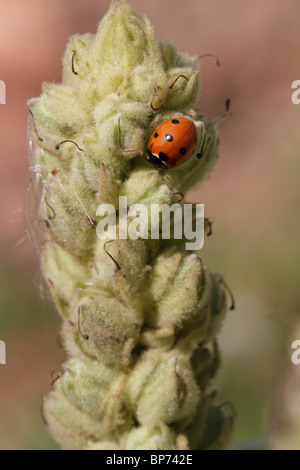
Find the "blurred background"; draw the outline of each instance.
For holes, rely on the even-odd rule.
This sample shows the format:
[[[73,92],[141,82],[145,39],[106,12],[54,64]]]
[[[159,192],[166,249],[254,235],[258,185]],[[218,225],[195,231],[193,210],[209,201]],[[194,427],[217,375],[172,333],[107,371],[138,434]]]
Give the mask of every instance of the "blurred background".
[[[280,421],[275,418],[282,402],[278,395],[290,370],[291,341],[299,338],[293,336],[293,325],[299,314],[300,298],[299,280],[300,276],[299,216],[300,198],[299,172],[300,124],[300,107],[291,103],[292,82],[300,78],[300,44],[299,25],[300,5],[298,0],[253,0],[247,3],[236,0],[130,0],[137,12],[147,14],[154,25],[159,40],[171,40],[178,50],[192,54],[218,53],[222,67],[216,67],[212,59],[202,59],[203,91],[199,106],[210,119],[223,113],[226,98],[231,98],[234,114],[220,126],[221,144],[220,160],[210,178],[189,194],[189,201],[205,203],[206,215],[213,220],[213,236],[206,240],[202,258],[212,271],[222,272],[236,299],[237,309],[228,314],[220,339],[223,356],[223,365],[212,387],[218,388],[220,400],[228,400],[234,404],[238,416],[232,446],[242,448],[264,445],[264,439]],[[61,59],[69,36],[75,33],[95,32],[97,24],[111,4],[109,0],[0,0],[0,79],[6,82],[7,103],[0,107],[0,340],[5,341],[7,349],[7,366],[0,365],[0,449],[55,449],[56,445],[46,431],[40,415],[41,396],[50,389],[51,373],[65,358],[58,344],[59,319],[52,304],[43,298],[35,249],[25,237],[23,207],[28,178],[27,125],[27,99],[40,95],[42,81],[61,81]]]

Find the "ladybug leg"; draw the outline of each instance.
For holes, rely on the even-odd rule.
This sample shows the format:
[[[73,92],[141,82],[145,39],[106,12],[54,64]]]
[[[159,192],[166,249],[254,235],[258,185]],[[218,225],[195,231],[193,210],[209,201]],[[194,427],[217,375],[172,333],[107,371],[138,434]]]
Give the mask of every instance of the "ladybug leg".
[[[144,152],[140,150],[136,149],[132,149],[128,150],[124,149],[123,144],[122,146],[121,131],[121,126],[120,124],[121,118],[119,115],[118,120],[118,131],[119,145],[122,152],[133,152],[138,153],[143,156],[144,156]]]
[[[164,164],[162,160],[155,155],[148,149],[147,148],[146,154],[148,162],[150,163],[153,168],[158,169],[166,170],[168,169],[166,165]]]

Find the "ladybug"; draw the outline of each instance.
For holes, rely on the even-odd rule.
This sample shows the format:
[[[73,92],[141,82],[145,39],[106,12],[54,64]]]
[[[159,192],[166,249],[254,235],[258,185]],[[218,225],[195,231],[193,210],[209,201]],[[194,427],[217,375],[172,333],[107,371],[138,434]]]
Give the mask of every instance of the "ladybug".
[[[149,140],[147,150],[147,159],[152,166],[159,169],[172,169],[186,162],[192,155],[196,148],[198,138],[198,134],[196,125],[192,120],[185,118],[174,118],[164,122],[155,129]],[[199,153],[196,157],[200,158],[203,153]],[[203,123],[199,123],[204,129],[205,130]]]

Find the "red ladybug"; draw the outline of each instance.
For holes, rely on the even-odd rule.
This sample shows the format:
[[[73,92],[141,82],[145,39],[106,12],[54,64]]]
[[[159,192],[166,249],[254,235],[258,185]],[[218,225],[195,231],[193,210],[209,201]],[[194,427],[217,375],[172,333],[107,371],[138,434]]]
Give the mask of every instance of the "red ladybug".
[[[198,138],[198,134],[196,125],[192,120],[185,118],[174,118],[164,122],[156,128],[149,139],[147,151],[147,157],[150,164],[154,167],[160,169],[172,169],[184,163],[191,157],[195,150]],[[199,153],[196,157],[200,158],[203,153]],[[202,122],[201,127],[205,128]]]

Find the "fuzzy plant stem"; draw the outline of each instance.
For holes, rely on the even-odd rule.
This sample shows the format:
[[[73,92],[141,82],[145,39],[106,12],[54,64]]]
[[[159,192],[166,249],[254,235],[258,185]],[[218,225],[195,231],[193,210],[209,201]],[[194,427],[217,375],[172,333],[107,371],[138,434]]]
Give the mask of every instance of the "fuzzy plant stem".
[[[193,109],[199,97],[200,85],[199,71],[191,57],[180,53],[168,42],[158,43],[148,18],[139,16],[124,0],[114,1],[95,34],[76,35],[70,38],[63,60],[63,79],[61,84],[44,83],[41,97],[29,100],[31,138],[35,147],[33,166],[43,184],[39,205],[39,220],[44,229],[41,252],[41,264],[45,281],[62,319],[61,339],[68,357],[52,390],[45,398],[43,408],[47,426],[62,448],[83,450],[188,449],[222,449],[227,445],[231,432],[233,419],[222,404],[216,404],[216,392],[207,388],[219,365],[219,353],[216,338],[227,309],[224,288],[219,276],[211,274],[197,254],[186,250],[182,240],[141,239],[118,239],[108,244],[97,236],[97,206],[109,203],[118,209],[119,196],[127,196],[128,204],[140,203],[149,208],[154,204],[173,204],[194,185],[206,176],[217,160],[219,141],[214,122],[205,122],[208,136],[202,158],[195,158],[203,143],[203,135],[199,137],[195,155],[180,167],[167,171],[154,170],[144,157],[149,136],[159,124],[171,118],[185,117],[195,121],[205,119]]]

